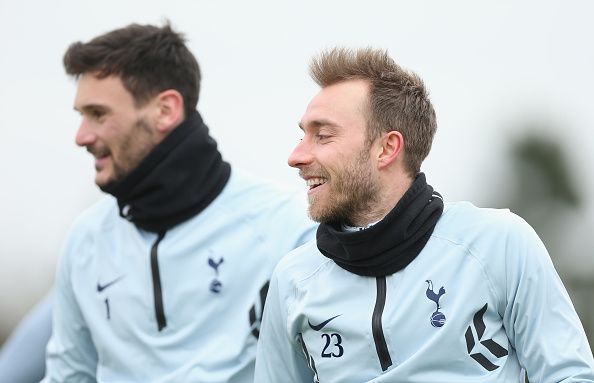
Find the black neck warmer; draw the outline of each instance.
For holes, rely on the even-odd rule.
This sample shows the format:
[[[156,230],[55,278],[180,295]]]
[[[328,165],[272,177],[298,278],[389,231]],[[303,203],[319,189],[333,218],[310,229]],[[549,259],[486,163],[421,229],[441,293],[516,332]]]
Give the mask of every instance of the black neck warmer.
[[[199,213],[209,205],[220,193],[230,177],[230,165],[223,160],[216,143],[209,135],[207,127],[197,111],[174,129],[161,143],[157,145],[137,167],[121,181],[102,190],[116,197],[120,211],[120,215],[144,230],[161,233]]]
[[[443,211],[443,201],[440,195],[427,184],[424,173],[419,173],[413,183],[394,208],[378,223],[364,230],[352,232],[343,232],[339,223],[320,224],[317,231],[317,246],[321,253],[332,260],[343,269],[361,276],[383,276],[390,275],[406,267],[421,251],[427,242],[437,222]]]

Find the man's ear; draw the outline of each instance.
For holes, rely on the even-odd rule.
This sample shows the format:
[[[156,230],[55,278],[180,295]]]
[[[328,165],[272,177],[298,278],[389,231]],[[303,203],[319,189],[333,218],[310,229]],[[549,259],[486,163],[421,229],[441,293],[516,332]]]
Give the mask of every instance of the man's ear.
[[[379,141],[380,146],[379,149],[379,154],[377,158],[378,168],[381,169],[386,167],[395,162],[404,148],[404,139],[401,133],[397,131],[389,131],[382,136]]]
[[[183,97],[177,90],[169,89],[162,92],[157,96],[156,103],[156,117],[157,125],[156,123],[157,130],[161,133],[167,134],[181,123],[184,119],[184,102]]]

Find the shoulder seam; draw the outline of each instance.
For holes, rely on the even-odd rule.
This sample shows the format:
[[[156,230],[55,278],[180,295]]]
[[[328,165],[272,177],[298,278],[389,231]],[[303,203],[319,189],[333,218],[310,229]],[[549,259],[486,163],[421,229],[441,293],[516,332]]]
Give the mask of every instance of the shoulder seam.
[[[487,268],[481,259],[475,254],[475,250],[472,249],[471,246],[465,245],[467,244],[460,243],[449,238],[447,238],[434,234],[430,236],[441,240],[446,241],[456,246],[462,247],[466,253],[476,261],[479,265],[487,281],[489,289],[494,296],[497,302],[501,302],[499,295],[496,290],[487,270]]]

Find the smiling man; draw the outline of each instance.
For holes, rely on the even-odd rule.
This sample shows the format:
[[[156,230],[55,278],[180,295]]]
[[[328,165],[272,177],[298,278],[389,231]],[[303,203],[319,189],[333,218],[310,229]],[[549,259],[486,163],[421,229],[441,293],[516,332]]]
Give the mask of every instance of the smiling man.
[[[162,94],[159,100],[155,99],[150,103],[137,108],[133,96],[125,88],[119,76],[99,77],[97,72],[81,74],[78,84],[78,89],[75,101],[75,109],[81,113],[83,120],[76,136],[76,144],[86,148],[95,158],[96,184],[102,188],[107,188],[122,179],[139,164],[142,159],[164,138],[171,128],[180,124],[184,116],[179,106],[174,104],[182,101],[174,91]],[[163,113],[155,103],[162,102],[164,112],[176,111],[178,115],[169,117],[173,121],[166,121],[154,129],[150,121],[159,121],[160,116],[150,114]]]
[[[357,127],[365,125],[364,111],[365,99],[369,86],[364,80],[354,80],[348,83],[339,83],[328,87],[312,100],[299,126],[313,143],[319,144],[320,150],[313,159],[314,153],[303,149],[306,145],[299,146],[289,158],[289,165],[300,169],[300,175],[307,183],[309,187],[308,196],[310,203],[309,215],[318,222],[337,221],[346,221],[351,218],[354,222],[367,218],[359,215],[375,214],[375,217],[369,217],[372,221],[381,219],[383,212],[375,209],[373,205],[378,203],[378,185],[370,166],[370,143],[366,139],[365,132]],[[310,166],[300,166],[304,162],[309,162]]]
[[[384,52],[371,49],[356,50],[336,49],[325,52],[311,62],[312,77],[323,88],[310,102],[299,124],[304,136],[288,159],[308,185],[309,215],[318,222],[317,239],[291,252],[276,268],[272,278],[264,314],[256,364],[256,383],[299,382],[344,383],[379,382],[519,382],[524,368],[531,382],[594,382],[594,361],[581,323],[541,241],[524,220],[506,210],[480,209],[467,202],[444,204],[441,195],[428,185],[420,166],[429,153],[437,126],[435,113],[423,83],[417,75],[402,69]]]
[[[251,383],[261,314],[272,269],[281,256],[313,236],[314,224],[306,216],[304,206],[292,197],[269,185],[235,170],[224,160],[196,108],[199,93],[200,73],[196,60],[185,44],[183,37],[166,25],[162,27],[133,24],[97,37],[86,43],[71,44],[64,57],[65,71],[79,80],[73,107],[82,115],[75,142],[94,156],[95,183],[109,195],[85,212],[75,223],[64,248],[56,278],[53,332],[47,350],[47,373],[44,382],[208,382]]]

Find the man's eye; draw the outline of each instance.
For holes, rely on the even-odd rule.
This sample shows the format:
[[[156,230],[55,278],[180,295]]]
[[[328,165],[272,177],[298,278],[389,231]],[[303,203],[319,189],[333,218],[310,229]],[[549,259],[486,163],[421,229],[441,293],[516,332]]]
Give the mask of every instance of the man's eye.
[[[104,116],[105,116],[105,111],[100,109],[93,109],[88,112],[88,116],[93,119],[97,120],[100,119]]]
[[[103,116],[104,114],[103,112],[98,110],[95,110],[91,112],[92,117],[97,118],[97,119]]]

